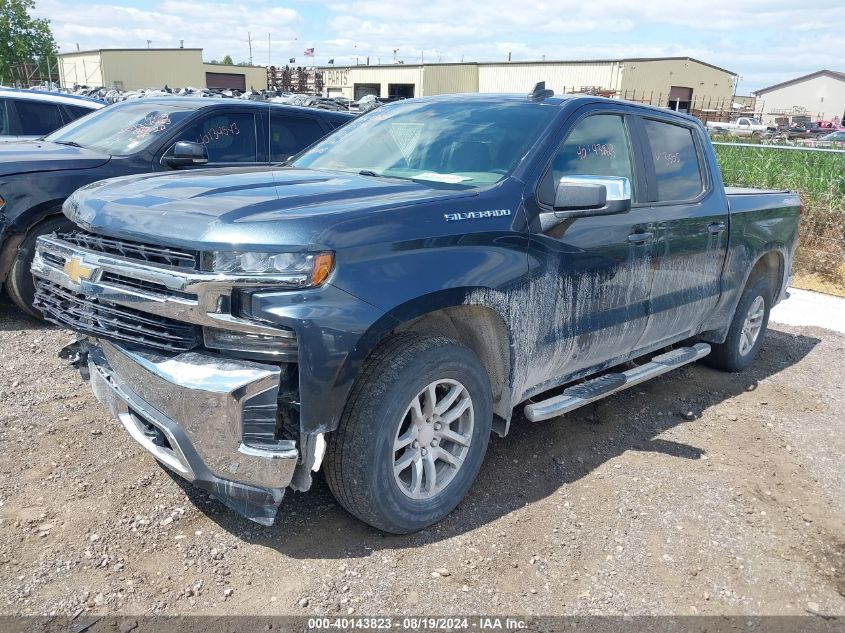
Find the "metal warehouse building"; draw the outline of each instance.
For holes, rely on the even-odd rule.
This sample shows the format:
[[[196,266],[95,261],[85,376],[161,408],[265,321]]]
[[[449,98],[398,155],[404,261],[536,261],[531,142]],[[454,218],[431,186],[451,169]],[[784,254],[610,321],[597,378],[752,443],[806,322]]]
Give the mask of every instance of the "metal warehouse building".
[[[814,73],[793,79],[756,91],[756,95],[763,103],[764,121],[788,124],[791,117],[804,116],[814,120],[825,120],[832,119],[845,120],[845,73],[828,70],[821,70]]]
[[[494,93],[499,92],[527,93],[540,80],[557,93],[588,92],[686,110],[714,108],[729,109],[737,78],[736,73],[689,57],[671,58],[636,58],[613,60],[476,63],[408,64],[373,65],[322,68],[324,82],[328,95],[358,99],[368,94],[384,98],[405,98],[449,93],[470,92]]]
[[[201,48],[145,48],[141,49],[103,49],[65,53],[58,56],[60,80],[62,86],[71,87],[76,84],[97,87],[103,86],[131,90],[169,86],[173,88],[191,87],[202,88],[264,89],[267,85],[267,72],[264,66],[240,66],[203,63]]]

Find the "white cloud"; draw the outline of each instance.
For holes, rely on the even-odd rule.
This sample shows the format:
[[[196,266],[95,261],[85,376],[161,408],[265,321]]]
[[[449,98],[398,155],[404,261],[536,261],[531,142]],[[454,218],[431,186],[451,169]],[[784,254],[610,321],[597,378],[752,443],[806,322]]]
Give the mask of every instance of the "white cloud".
[[[273,6],[264,2],[234,3],[165,0],[151,5],[150,10],[113,4],[96,4],[87,6],[82,12],[77,5],[57,0],[40,0],[37,5],[39,15],[50,19],[53,32],[61,53],[76,50],[78,43],[80,50],[119,47],[146,47],[149,39],[152,47],[177,47],[184,39],[184,47],[203,47],[205,59],[219,59],[228,54],[236,62],[249,60],[249,37],[251,33],[254,64],[266,63],[268,56],[267,31],[270,24],[277,40],[274,49],[295,41],[302,19],[296,9]]]
[[[743,0],[687,0],[683,3],[654,0],[549,1],[545,0],[403,0],[395,3],[382,0],[289,0],[284,7],[267,0],[252,2],[201,2],[197,0],[154,0],[146,10],[107,2],[81,10],[72,0],[39,0],[39,13],[50,18],[61,49],[117,47],[136,46],[177,46],[182,38],[187,46],[204,47],[207,60],[229,54],[237,61],[248,59],[247,33],[252,32],[254,62],[267,62],[267,30],[272,30],[274,63],[284,63],[290,55],[300,59],[304,48],[315,46],[320,64],[333,57],[339,65],[369,58],[371,63],[392,61],[394,48],[407,63],[419,61],[423,50],[427,61],[506,60],[509,52],[516,59],[580,59],[667,55],[696,57],[739,73],[744,78],[740,90],[749,90],[822,68],[845,70],[845,12],[831,9],[829,0]]]

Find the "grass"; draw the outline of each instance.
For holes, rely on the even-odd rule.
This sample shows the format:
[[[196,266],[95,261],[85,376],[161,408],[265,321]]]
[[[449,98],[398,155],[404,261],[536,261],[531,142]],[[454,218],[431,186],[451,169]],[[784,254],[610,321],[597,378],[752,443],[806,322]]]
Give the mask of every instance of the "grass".
[[[798,192],[805,207],[805,214],[801,222],[799,247],[794,264],[794,286],[845,296],[845,152],[832,152],[779,149],[775,146],[744,144],[740,146],[714,145],[725,185],[792,190]]]

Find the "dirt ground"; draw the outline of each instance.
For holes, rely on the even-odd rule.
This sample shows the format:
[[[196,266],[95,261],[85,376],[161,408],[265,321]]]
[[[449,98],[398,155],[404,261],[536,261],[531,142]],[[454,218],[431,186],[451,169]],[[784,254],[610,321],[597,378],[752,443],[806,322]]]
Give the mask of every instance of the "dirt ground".
[[[558,420],[533,425],[517,414],[509,437],[492,439],[483,470],[467,498],[447,520],[419,534],[402,537],[382,534],[347,515],[334,501],[320,477],[310,493],[288,493],[275,526],[267,529],[239,518],[213,499],[170,476],[99,406],[76,371],[55,356],[71,335],[22,317],[0,297],[0,614],[405,614],[785,614],[845,614],[845,336],[821,329],[773,326],[754,367],[740,375],[723,374],[700,365],[687,367]]]

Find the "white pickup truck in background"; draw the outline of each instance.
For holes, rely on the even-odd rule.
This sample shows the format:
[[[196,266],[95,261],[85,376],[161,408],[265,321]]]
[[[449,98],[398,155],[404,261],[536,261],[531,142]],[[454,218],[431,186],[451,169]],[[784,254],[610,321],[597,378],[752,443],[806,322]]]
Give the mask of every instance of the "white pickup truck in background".
[[[752,117],[740,117],[736,121],[730,122],[707,121],[706,126],[710,133],[720,133],[746,137],[762,137],[768,132],[774,132],[775,128],[763,124],[759,119]]]

